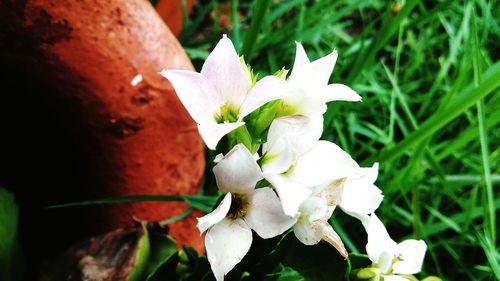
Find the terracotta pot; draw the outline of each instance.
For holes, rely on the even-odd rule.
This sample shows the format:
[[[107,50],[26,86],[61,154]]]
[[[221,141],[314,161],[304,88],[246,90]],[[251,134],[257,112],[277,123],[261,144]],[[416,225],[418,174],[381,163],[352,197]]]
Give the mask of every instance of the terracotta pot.
[[[196,194],[204,169],[204,145],[199,136],[194,123],[178,100],[170,84],[157,73],[163,68],[193,69],[192,64],[175,38],[147,0],[94,0],[72,1],[27,0],[27,1],[0,1],[0,62],[4,65],[19,68],[27,84],[38,83],[32,90],[42,103],[33,108],[40,110],[40,105],[47,106],[58,127],[46,124],[47,132],[57,133],[61,130],[73,143],[63,152],[69,155],[55,155],[55,160],[32,157],[26,160],[44,163],[35,168],[23,167],[23,175],[41,174],[45,181],[60,186],[56,191],[51,185],[43,186],[44,205],[89,199],[139,194]],[[62,212],[66,217],[56,225],[65,226],[64,235],[70,235],[77,224],[80,236],[100,233],[132,224],[132,217],[149,220],[161,220],[181,213],[188,207],[183,203],[142,203],[109,205],[101,208],[92,207],[78,208],[76,217],[67,217],[74,209],[61,209],[50,211],[51,215],[60,218]],[[202,242],[195,225],[194,214],[186,219],[170,225],[170,233],[181,243],[190,244],[202,250]],[[39,187],[20,191],[21,203],[24,195],[32,199]],[[32,137],[33,151],[40,150],[37,139],[48,138],[42,133]],[[58,178],[66,178],[62,170],[80,177],[65,183]],[[11,184],[16,188],[17,182],[35,182],[20,177]],[[14,138],[11,145],[21,153],[25,148],[16,148],[17,142]],[[29,118],[36,125],[36,115]],[[48,145],[59,138],[49,138]],[[64,154],[55,147],[54,154]],[[81,169],[76,173],[70,166]],[[59,159],[64,159],[69,163],[60,163]],[[47,221],[55,219],[49,215]]]
[[[182,0],[160,0],[156,5],[156,10],[162,19],[163,19],[174,35],[178,36],[182,31],[183,27],[182,8]],[[189,15],[195,2],[195,0],[186,0],[186,11]]]

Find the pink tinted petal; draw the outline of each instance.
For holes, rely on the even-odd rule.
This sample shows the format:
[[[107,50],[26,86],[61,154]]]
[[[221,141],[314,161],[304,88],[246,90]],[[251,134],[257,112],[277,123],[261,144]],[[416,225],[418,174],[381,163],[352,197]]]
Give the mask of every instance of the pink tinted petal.
[[[284,232],[294,225],[296,221],[296,218],[289,217],[283,212],[281,204],[277,196],[271,188],[265,187],[254,190],[246,199],[249,206],[246,214],[244,218],[245,222],[261,237],[265,239],[274,237]]]
[[[211,83],[202,75],[195,72],[183,70],[163,70],[160,74],[170,81],[174,88],[178,97],[193,119],[199,124],[206,124],[211,122],[215,122],[215,115],[218,113],[220,105],[220,98]]]
[[[231,41],[227,37],[225,34],[223,37],[218,43],[214,49],[209,55],[202,68],[201,73],[204,76],[210,81],[225,102],[237,108],[243,103],[247,92],[251,85],[251,78],[249,73],[242,64]]]
[[[261,106],[268,102],[279,99],[285,96],[290,91],[286,82],[282,79],[275,76],[266,76],[255,84],[247,95],[240,108],[239,120],[241,120],[248,115]]]
[[[247,194],[253,191],[257,182],[264,178],[259,166],[248,149],[243,144],[238,144],[230,150],[223,159],[218,162],[213,169],[219,189],[223,192],[229,192],[242,195]]]
[[[221,281],[224,280],[224,276],[236,266],[244,257],[250,248],[252,241],[252,232],[248,225],[241,219],[232,220],[224,219],[209,229],[205,237],[205,244],[207,253],[207,257],[214,275],[217,281]]]
[[[224,219],[229,211],[231,204],[232,200],[231,199],[231,193],[227,193],[217,208],[210,213],[200,218],[197,218],[198,221],[197,226],[200,232],[200,235],[204,232],[211,227]]]
[[[202,138],[209,149],[214,150],[221,139],[227,134],[237,128],[245,124],[244,122],[224,123],[219,124],[215,123],[203,124],[198,124],[198,130]]]
[[[362,98],[353,90],[349,87],[345,85],[341,84],[331,84],[327,86],[324,94],[324,98],[326,102],[335,101],[349,101],[356,102],[361,101]]]

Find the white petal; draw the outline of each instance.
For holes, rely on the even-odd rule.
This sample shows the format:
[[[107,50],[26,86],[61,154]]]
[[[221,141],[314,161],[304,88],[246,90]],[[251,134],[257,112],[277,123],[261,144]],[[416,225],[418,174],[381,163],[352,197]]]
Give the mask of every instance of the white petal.
[[[378,177],[379,165],[379,164],[380,163],[376,162],[371,166],[373,167],[365,167],[361,168],[361,174],[368,182],[375,183]]]
[[[215,116],[219,111],[221,103],[220,97],[210,82],[202,75],[195,72],[183,70],[163,70],[160,74],[169,80],[173,86],[178,97],[193,119],[199,124],[211,123],[215,122]]]
[[[319,141],[310,151],[300,157],[294,167],[291,177],[306,186],[311,187],[327,183],[331,181],[355,175],[355,174],[359,173],[359,166],[348,154],[335,144],[327,141]]]
[[[395,262],[393,269],[394,274],[415,274],[420,272],[422,267],[423,262],[427,248],[426,242],[419,240],[409,239],[402,242],[397,245],[397,256],[402,260]]]
[[[246,210],[247,212],[244,218],[245,222],[261,237],[265,239],[274,237],[284,232],[294,225],[296,221],[296,218],[289,217],[283,212],[281,204],[277,196],[271,188],[265,187],[254,190],[246,199],[249,206]]]
[[[310,62],[304,49],[301,43],[299,42],[295,42],[296,44],[296,53],[294,63],[291,74],[289,80],[293,82],[294,81],[301,80],[303,73],[308,71],[309,66]]]
[[[378,173],[378,164],[376,163],[372,168],[361,168],[361,177],[346,180],[344,187],[344,191],[340,207],[347,213],[354,216],[353,214],[366,215],[374,212],[380,205],[383,199],[382,191],[373,184]]]
[[[375,214],[371,214],[368,221],[363,223],[367,231],[368,237],[368,242],[366,246],[367,253],[371,261],[378,264],[387,264],[388,262],[392,264],[392,260],[396,252],[396,248],[397,244],[392,240],[383,224],[380,220]]]
[[[263,176],[259,166],[248,149],[242,144],[238,144],[227,153],[225,157],[216,164],[213,169],[218,187],[223,193],[230,192],[234,194],[239,194],[241,195],[249,193],[254,190],[256,183],[261,180]]]
[[[203,66],[201,72],[214,86],[216,90],[221,96],[224,102],[237,108],[243,103],[246,94],[251,85],[251,78],[248,72],[242,64],[231,41],[227,37],[225,34],[223,37],[218,43],[212,52],[210,53]]]
[[[266,103],[275,100],[279,99],[285,96],[290,91],[286,82],[282,79],[275,76],[266,76],[255,84],[247,95],[240,108],[239,120],[241,120],[249,114]]]
[[[346,250],[342,241],[338,234],[334,231],[331,225],[325,221],[321,224],[323,235],[323,240],[324,240],[333,246],[342,256],[346,258],[348,255],[347,250]]]
[[[384,250],[379,254],[378,261],[376,264],[378,269],[384,274],[386,274],[390,273],[394,261],[395,255],[393,249],[388,249],[390,250]]]
[[[307,218],[310,222],[322,219],[324,218],[328,211],[327,209],[327,205],[326,201],[322,198],[313,196],[311,196],[304,201],[300,207],[300,216],[303,218]]]
[[[308,198],[311,193],[311,190],[298,183],[291,181],[285,177],[280,175],[269,175],[265,174],[265,178],[271,183],[276,190],[279,196],[283,209],[284,213],[289,216],[294,217],[297,215],[300,205]]]
[[[294,233],[297,238],[301,242],[306,245],[314,245],[318,243],[323,239],[324,240],[336,248],[342,256],[347,257],[347,252],[342,241],[338,235],[327,221],[322,220],[314,221],[310,221],[307,219],[299,219],[298,223],[294,227]]]
[[[356,102],[361,101],[361,96],[360,96],[353,90],[349,87],[345,85],[341,84],[331,84],[326,87],[326,89],[324,94],[325,100],[326,102],[335,101],[351,101]]]
[[[293,149],[298,156],[310,150],[317,142],[320,138],[323,131],[323,119],[322,115],[311,116],[297,115],[293,115],[275,119],[270,126],[267,139],[268,143],[272,144],[286,136],[288,137]]]
[[[197,218],[198,221],[197,226],[201,234],[211,227],[212,226],[223,220],[226,216],[230,209],[231,203],[232,202],[231,197],[232,197],[231,193],[227,193],[216,209],[214,210],[210,213],[200,218]]]
[[[294,234],[299,241],[305,245],[314,245],[320,242],[324,235],[322,229],[316,222],[310,221],[307,219],[299,219],[299,221],[293,226]]]
[[[234,268],[234,266],[240,262],[249,250],[252,242],[252,235],[251,230],[245,222],[241,219],[231,220],[225,219],[220,222],[209,229],[205,238],[205,244],[207,253],[207,257],[213,272],[217,281],[223,281],[225,275]]]
[[[284,137],[274,142],[271,147],[268,142],[263,145],[263,151],[265,155],[262,162],[262,169],[264,173],[271,174],[280,174],[286,172],[291,166],[295,160],[293,151],[288,138]]]
[[[245,122],[224,123],[218,124],[214,123],[204,124],[198,124],[198,130],[202,138],[209,149],[214,150],[219,142],[225,135],[241,126],[245,124]]]
[[[282,105],[284,113],[280,114],[283,116],[290,115],[295,115],[299,114],[308,116],[321,115],[325,113],[327,109],[326,103],[323,96],[319,94],[321,94],[326,87],[316,87],[313,85],[297,83],[293,83],[289,82],[291,91],[288,95],[283,98],[283,105]]]
[[[313,83],[317,85],[327,85],[330,77],[333,71],[338,55],[337,51],[334,50],[328,55],[311,62],[310,67],[310,73],[308,73],[308,77],[310,81],[314,81]]]

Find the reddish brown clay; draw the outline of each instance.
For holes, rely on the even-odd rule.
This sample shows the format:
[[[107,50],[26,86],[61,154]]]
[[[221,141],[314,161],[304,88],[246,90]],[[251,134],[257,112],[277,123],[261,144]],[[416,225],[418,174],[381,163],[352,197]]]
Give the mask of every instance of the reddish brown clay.
[[[182,32],[183,26],[182,4],[182,0],[160,0],[156,6],[156,10],[161,17],[163,19],[174,35],[178,36]],[[186,13],[188,14],[190,13],[195,2],[195,0],[186,0]]]
[[[68,115],[67,126],[79,138],[84,151],[92,161],[97,180],[91,184],[98,189],[84,197],[95,198],[140,194],[196,194],[204,168],[204,145],[199,136],[194,123],[178,100],[170,84],[157,73],[164,68],[193,69],[192,64],[175,38],[149,3],[144,0],[90,0],[72,1],[28,0],[24,1],[4,2],[0,7],[4,16],[2,28],[14,34],[19,42],[5,41],[1,44],[3,60],[15,60],[16,65],[23,64],[36,76],[53,89],[51,98],[56,98],[55,106]],[[100,232],[132,224],[132,216],[146,220],[160,220],[182,213],[187,207],[185,203],[150,203],[119,204],[105,207],[96,219],[93,228]],[[199,250],[204,246],[195,227],[195,218],[192,214],[188,219],[171,224],[170,233],[181,243],[191,244]],[[130,82],[139,74],[144,78],[136,84]]]

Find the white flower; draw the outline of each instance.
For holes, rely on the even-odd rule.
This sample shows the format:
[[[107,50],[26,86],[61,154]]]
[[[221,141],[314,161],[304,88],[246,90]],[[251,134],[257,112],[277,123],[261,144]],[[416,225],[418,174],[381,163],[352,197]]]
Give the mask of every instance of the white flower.
[[[347,86],[342,84],[328,84],[328,82],[336,62],[338,55],[336,49],[330,54],[314,61],[310,62],[302,45],[296,41],[296,55],[292,71],[288,81],[291,91],[287,93],[284,99],[282,116],[300,114],[308,116],[322,114],[326,111],[326,103],[332,101],[360,101],[361,97],[357,93]]]
[[[406,275],[415,274],[421,271],[421,269],[427,247],[425,241],[411,239],[403,241],[399,244],[392,240],[383,224],[374,213],[369,216],[365,216],[362,221],[368,235],[368,241],[366,248],[369,258],[380,270],[383,275],[394,277],[393,274],[402,274]]]
[[[345,179],[340,179],[318,190],[310,197],[305,200],[300,207],[299,212],[299,216],[297,222],[293,228],[295,236],[305,245],[313,245],[319,243],[322,239],[326,241],[336,248],[342,256],[347,257],[347,252],[341,239],[328,222],[335,208],[341,200],[343,187]]]
[[[297,115],[275,119],[269,129],[267,141],[263,146],[262,167],[265,179],[271,183],[278,193],[285,213],[290,216],[296,216],[300,205],[308,198],[316,187],[327,185],[334,181],[351,176],[358,173],[359,165],[345,152],[333,143],[325,141],[318,141],[322,132],[322,119]]]
[[[296,219],[286,216],[283,212],[278,198],[272,189],[267,187],[255,189],[255,184],[263,178],[262,172],[250,152],[244,145],[238,144],[220,160],[214,168],[217,183],[221,191],[227,194],[219,205],[212,213],[199,218],[197,226],[201,233],[208,230],[205,239],[205,243],[208,260],[215,276],[218,281],[223,280],[225,275],[241,261],[248,251],[252,242],[252,229],[261,237],[266,239],[279,235],[294,225]]]
[[[378,187],[374,185],[378,175],[378,163],[375,163],[372,167],[359,169],[360,173],[358,176],[347,178],[344,186],[344,190],[341,203],[339,205],[343,211],[350,215],[359,219],[374,212],[379,206],[383,199],[382,191]]]
[[[207,146],[211,149],[215,149],[216,145],[223,136],[235,129],[245,124],[242,119],[267,102],[281,98],[288,89],[284,80],[274,76],[265,77],[253,85],[251,75],[247,68],[239,58],[231,41],[224,34],[223,37],[208,57],[204,64],[200,73],[184,70],[164,70],[160,73],[171,82],[179,98],[191,116],[198,125],[198,129]]]

